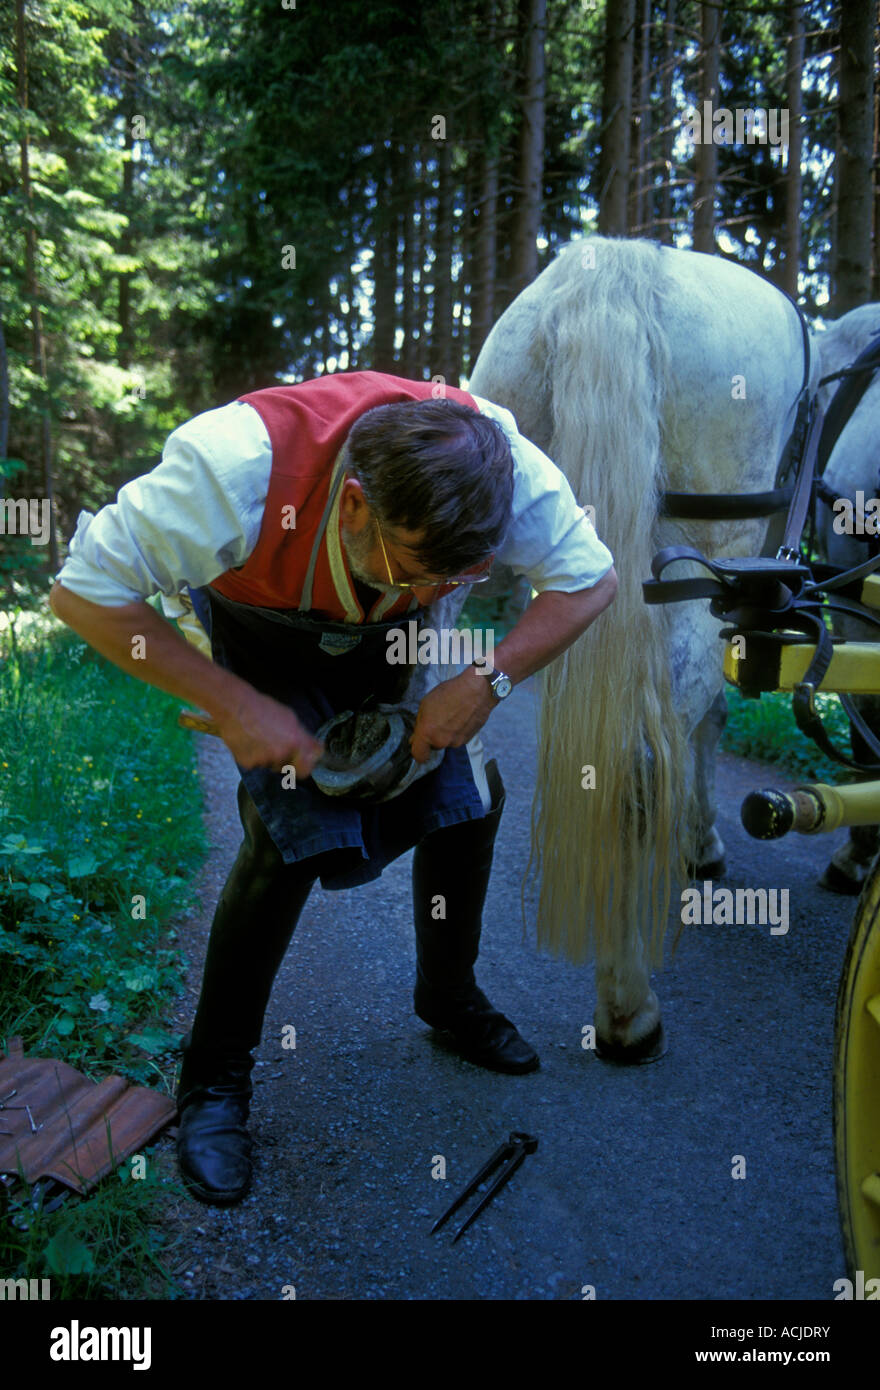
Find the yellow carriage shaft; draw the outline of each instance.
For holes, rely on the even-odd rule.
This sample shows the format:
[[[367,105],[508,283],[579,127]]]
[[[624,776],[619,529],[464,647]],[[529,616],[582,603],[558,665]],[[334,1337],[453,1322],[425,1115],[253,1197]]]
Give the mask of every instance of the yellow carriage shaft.
[[[741,809],[746,823],[748,812],[747,805],[751,802],[752,820],[762,815],[780,821],[780,813],[785,817],[778,830],[757,835],[764,840],[777,837],[780,831],[796,830],[803,835],[814,835],[821,831],[840,830],[840,826],[877,826],[880,822],[880,780],[854,784],[850,787],[830,787],[825,783],[817,783],[790,791],[754,792]],[[751,835],[757,833],[748,822],[745,826]],[[759,806],[759,798],[765,798],[766,806]],[[777,798],[773,806],[768,799]]]
[[[880,578],[874,575],[870,575],[864,580],[859,600],[861,603],[871,608],[880,609]]]
[[[794,792],[768,791],[753,794],[743,805],[743,821],[750,833],[760,838],[776,838],[792,829],[804,833],[830,832],[842,827],[880,824],[880,780],[838,787],[821,784],[798,787]],[[724,658],[724,678],[749,694],[772,691],[793,692],[803,681],[816,654],[816,645],[799,641],[783,644],[758,634],[732,635],[726,646]],[[863,695],[880,694],[880,643],[844,642],[836,645],[818,692]],[[867,606],[880,609],[880,579],[871,576],[863,582],[861,599]]]
[[[724,662],[724,677],[735,686],[767,691],[791,691],[802,682],[815,653],[815,645],[800,642],[784,645],[747,634],[731,637],[726,647]],[[820,688],[822,693],[880,694],[880,642],[847,642],[835,644],[833,656]],[[880,577],[872,575],[863,581],[857,600],[869,608],[880,611]]]
[[[737,686],[757,686],[766,691],[791,691],[803,681],[817,648],[811,644],[768,644],[746,634],[733,637],[727,644],[724,660],[724,675],[729,682]],[[835,646],[828,669],[819,688],[819,693],[880,694],[880,643],[847,642]]]

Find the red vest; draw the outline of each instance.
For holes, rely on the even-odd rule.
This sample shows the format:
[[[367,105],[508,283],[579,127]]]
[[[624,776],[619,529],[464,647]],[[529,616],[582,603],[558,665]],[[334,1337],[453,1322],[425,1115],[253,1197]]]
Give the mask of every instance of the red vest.
[[[371,371],[330,374],[292,386],[272,387],[239,397],[257,410],[267,429],[272,449],[271,475],[257,546],[244,564],[217,577],[210,586],[233,601],[268,608],[298,608],[311,552],[328,497],[333,466],[354,422],[369,409],[384,404],[431,399],[435,389],[432,382],[414,381]],[[332,621],[364,621],[367,616],[357,598],[342,545],[329,534],[330,523],[321,544],[313,582],[312,608]],[[405,613],[413,595],[407,590],[390,606],[382,595],[382,617]],[[458,388],[445,386],[443,396],[478,410],[472,396]],[[337,539],[341,530],[337,508],[334,512]],[[336,579],[329,548],[334,547]]]

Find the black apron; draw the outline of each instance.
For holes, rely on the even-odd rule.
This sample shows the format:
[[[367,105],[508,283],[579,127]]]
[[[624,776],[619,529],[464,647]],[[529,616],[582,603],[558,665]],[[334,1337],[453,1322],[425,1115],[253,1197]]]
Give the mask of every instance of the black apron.
[[[318,554],[344,470],[337,459],[336,475],[311,553],[300,609],[269,609],[230,600],[208,586],[189,590],[195,612],[210,638],[214,661],[290,708],[312,735],[332,715],[376,704],[401,701],[413,669],[387,662],[387,633],[414,619],[421,623],[429,610],[419,609],[389,620],[355,624],[329,621],[311,613],[312,584]],[[435,829],[484,816],[466,747],[447,748],[438,767],[415,781],[406,791],[386,802],[372,804],[342,802],[319,791],[311,778],[298,779],[296,787],[283,787],[289,776],[267,768],[238,769],[271,837],[287,864],[323,855],[316,868],[325,889],[347,888],[379,878],[385,866]]]

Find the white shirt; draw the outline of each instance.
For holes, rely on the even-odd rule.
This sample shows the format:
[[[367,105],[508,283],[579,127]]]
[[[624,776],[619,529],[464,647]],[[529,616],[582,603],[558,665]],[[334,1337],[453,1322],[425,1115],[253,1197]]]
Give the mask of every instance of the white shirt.
[[[194,417],[169,435],[159,466],[122,487],[115,502],[95,513],[80,511],[66,561],[56,577],[65,587],[98,605],[123,605],[160,593],[166,615],[177,618],[184,610],[178,597],[185,585],[203,587],[231,568],[242,565],[256,548],[268,491],[272,460],[271,442],[261,417],[251,405],[237,401]],[[572,592],[595,585],[612,567],[613,558],[575,498],[567,479],[545,454],[519,432],[511,412],[473,396],[481,412],[499,422],[510,440],[514,466],[513,520],[494,562],[528,578],[534,590]]]

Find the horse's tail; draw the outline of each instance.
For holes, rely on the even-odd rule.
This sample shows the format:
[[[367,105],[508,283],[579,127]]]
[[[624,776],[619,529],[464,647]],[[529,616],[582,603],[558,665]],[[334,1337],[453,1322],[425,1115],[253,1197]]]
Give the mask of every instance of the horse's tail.
[[[597,532],[614,554],[619,581],[616,599],[591,629],[543,672],[538,785],[533,809],[531,867],[541,872],[538,943],[579,962],[595,951],[628,956],[636,924],[646,946],[646,962],[659,964],[673,881],[683,872],[683,834],[688,804],[686,735],[673,703],[665,611],[645,606],[641,586],[655,549],[661,471],[661,419],[669,372],[669,350],[664,328],[668,302],[661,249],[649,242],[593,238],[569,246],[554,264],[550,293],[543,298],[536,347],[544,356],[546,397],[552,401],[553,434],[547,453],[568,478],[580,505],[595,507]]]

